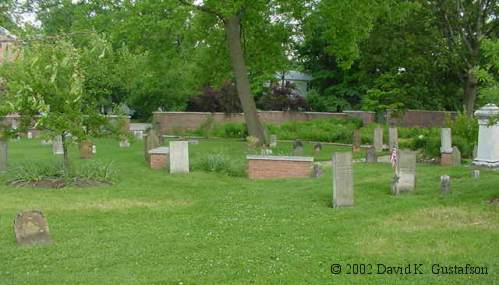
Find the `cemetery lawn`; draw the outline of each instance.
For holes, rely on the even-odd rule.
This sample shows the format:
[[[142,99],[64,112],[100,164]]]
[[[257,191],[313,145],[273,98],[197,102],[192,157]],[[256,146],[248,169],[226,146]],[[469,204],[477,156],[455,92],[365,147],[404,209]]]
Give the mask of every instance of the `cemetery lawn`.
[[[163,171],[152,171],[144,165],[142,142],[135,142],[130,149],[121,149],[115,140],[97,140],[97,160],[113,161],[120,174],[116,185],[99,188],[35,189],[0,186],[0,284],[494,284],[499,282],[499,207],[488,203],[491,198],[499,196],[499,172],[482,171],[480,180],[471,179],[467,167],[452,168],[418,165],[416,193],[395,197],[388,194],[392,173],[390,164],[354,164],[355,206],[351,208],[331,209],[331,169],[326,167],[324,176],[318,179],[302,179],[257,181],[197,171],[187,175],[170,175]],[[18,211],[37,209],[44,211],[54,241],[53,245],[27,248],[16,246],[11,223]],[[10,141],[10,163],[52,159],[51,146],[42,146],[38,140]],[[245,158],[245,143],[234,140],[200,140],[199,145],[190,145],[192,160],[211,151],[219,151],[237,159]],[[432,275],[432,264],[447,266],[484,266],[488,268],[488,275]],[[378,264],[389,266],[404,266],[415,263],[422,264],[423,274],[394,275],[378,274]],[[347,264],[373,264],[372,275],[347,275]],[[439,176],[449,174],[452,178],[452,194],[446,196],[439,194]],[[330,158],[332,150],[346,150],[350,148],[325,146],[317,158],[324,160]],[[341,264],[343,271],[338,275],[331,275],[331,264]],[[75,148],[72,155],[74,163],[86,163],[76,158]],[[307,145],[306,152],[312,153],[312,145]]]

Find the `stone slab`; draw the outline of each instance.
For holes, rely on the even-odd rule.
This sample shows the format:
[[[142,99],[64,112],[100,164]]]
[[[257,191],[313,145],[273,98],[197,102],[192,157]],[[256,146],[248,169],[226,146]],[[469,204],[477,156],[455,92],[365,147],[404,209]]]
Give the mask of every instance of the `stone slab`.
[[[170,173],[174,174],[175,173],[189,173],[189,145],[187,141],[170,141],[170,153],[169,157],[170,161]]]
[[[43,214],[39,211],[25,211],[27,212],[22,212],[17,215],[14,221],[14,231],[17,243],[21,245],[49,244],[53,242],[49,231],[48,224]]]
[[[332,204],[333,208],[349,206],[353,206],[354,202],[353,172],[352,165],[352,152],[344,152],[342,153],[338,152],[333,154],[332,160],[333,178],[333,199]]]

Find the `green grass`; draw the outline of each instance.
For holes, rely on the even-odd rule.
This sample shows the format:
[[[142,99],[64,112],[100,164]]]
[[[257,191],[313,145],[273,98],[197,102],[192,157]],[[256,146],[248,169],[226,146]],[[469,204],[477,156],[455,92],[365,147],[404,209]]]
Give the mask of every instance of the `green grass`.
[[[188,175],[170,175],[163,171],[148,170],[143,160],[142,144],[138,141],[129,149],[121,149],[115,141],[97,140],[97,159],[106,162],[112,161],[119,170],[118,182],[112,186],[102,188],[47,190],[0,186],[0,284],[494,284],[498,283],[499,257],[499,221],[498,208],[487,203],[490,198],[499,195],[499,172],[482,171],[481,179],[475,180],[468,176],[469,169],[418,165],[418,184],[415,193],[395,197],[388,194],[392,172],[389,164],[354,164],[355,190],[355,207],[336,209],[331,208],[331,174],[328,168],[320,179],[303,179],[256,181],[214,173],[194,172]],[[13,237],[12,221],[18,211],[38,208],[46,214],[54,241],[53,245],[27,248],[17,246]],[[331,275],[330,266],[334,264],[361,263],[399,265],[423,263],[424,275]],[[52,159],[51,146],[41,146],[38,141],[15,141],[10,144],[11,162]],[[190,146],[192,160],[208,152],[222,151],[235,158],[245,154],[245,144],[237,141],[223,140],[201,140],[199,144]],[[488,276],[431,275],[432,263],[455,265],[473,264],[488,267]],[[451,174],[453,194],[446,196],[439,194],[439,177],[444,174]],[[337,147],[325,146],[318,158],[326,160]],[[74,161],[81,164],[73,150]],[[311,146],[306,146],[306,153],[311,153]]]

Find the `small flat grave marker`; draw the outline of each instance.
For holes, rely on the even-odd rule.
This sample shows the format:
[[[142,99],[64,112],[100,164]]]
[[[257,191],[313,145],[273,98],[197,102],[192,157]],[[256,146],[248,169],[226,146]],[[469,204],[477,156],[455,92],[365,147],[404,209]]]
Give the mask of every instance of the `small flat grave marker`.
[[[22,212],[17,215],[14,221],[14,229],[16,240],[19,245],[51,244],[52,243],[52,239],[50,235],[47,222],[43,215],[40,211],[25,211],[27,212]]]

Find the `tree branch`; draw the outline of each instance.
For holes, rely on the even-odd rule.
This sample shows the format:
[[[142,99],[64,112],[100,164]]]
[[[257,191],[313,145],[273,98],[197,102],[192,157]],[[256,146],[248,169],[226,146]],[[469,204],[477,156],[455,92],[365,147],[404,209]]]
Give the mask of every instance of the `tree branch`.
[[[204,5],[196,5],[192,3],[185,0],[178,0],[182,5],[189,6],[195,9],[212,15],[217,16],[220,20],[225,21],[225,17],[220,13],[219,12],[209,8]]]

